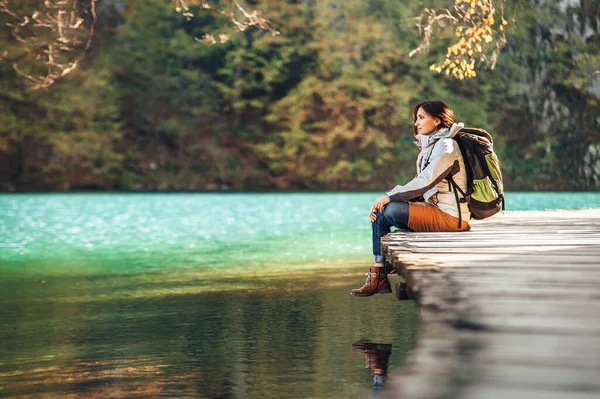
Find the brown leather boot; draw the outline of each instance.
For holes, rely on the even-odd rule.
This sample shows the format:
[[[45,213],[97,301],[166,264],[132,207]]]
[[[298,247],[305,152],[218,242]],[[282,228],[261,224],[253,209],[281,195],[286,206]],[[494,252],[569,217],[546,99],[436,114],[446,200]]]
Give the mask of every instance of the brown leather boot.
[[[390,284],[385,271],[384,267],[371,267],[367,274],[367,278],[365,284],[361,288],[352,290],[351,294],[355,296],[361,296],[361,297],[374,295],[375,293],[384,294],[390,293],[392,292]]]

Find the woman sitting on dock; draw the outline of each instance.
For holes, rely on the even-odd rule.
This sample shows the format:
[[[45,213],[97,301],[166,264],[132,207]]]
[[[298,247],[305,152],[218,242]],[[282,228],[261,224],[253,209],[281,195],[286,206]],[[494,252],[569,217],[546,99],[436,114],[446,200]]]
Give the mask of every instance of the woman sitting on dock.
[[[377,293],[381,294],[392,293],[385,268],[385,260],[380,251],[380,238],[391,231],[392,226],[402,230],[421,232],[449,232],[470,230],[469,222],[470,214],[467,203],[460,201],[446,177],[450,174],[455,182],[462,190],[466,192],[467,179],[462,154],[456,141],[451,138],[465,125],[455,122],[454,112],[441,100],[429,100],[417,104],[412,111],[414,123],[414,132],[420,152],[417,158],[417,176],[405,185],[398,185],[384,196],[377,199],[370,210],[374,263],[367,274],[367,281],[361,288],[352,290],[351,294],[357,296],[370,296]],[[459,205],[461,222],[459,226]]]

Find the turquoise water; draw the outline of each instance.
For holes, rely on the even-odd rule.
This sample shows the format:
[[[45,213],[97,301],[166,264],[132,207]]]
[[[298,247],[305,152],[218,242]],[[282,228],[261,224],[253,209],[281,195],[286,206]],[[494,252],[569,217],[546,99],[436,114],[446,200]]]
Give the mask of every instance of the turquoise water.
[[[34,259],[61,259],[64,268],[83,259],[119,259],[111,267],[129,272],[142,268],[162,270],[166,264],[179,269],[212,267],[219,265],[247,270],[272,265],[342,265],[347,261],[370,259],[370,228],[367,212],[378,193],[297,193],[291,194],[0,194],[0,261],[22,263]],[[600,207],[600,193],[551,193],[507,193],[507,210],[575,209]],[[48,273],[61,272],[54,263]],[[68,273],[81,271],[77,268]]]
[[[218,263],[237,268],[259,267],[268,264],[337,262],[369,253],[368,231],[369,225],[365,210],[370,206],[373,194],[151,194],[54,194],[50,195],[0,195],[0,241],[2,245],[1,259],[7,261],[19,261],[41,257],[77,260],[100,256],[104,259],[113,257],[123,260],[112,267],[124,266],[129,271],[137,267],[163,269],[165,264],[157,264],[157,259],[167,262],[170,267],[184,268],[213,267]]]
[[[362,299],[350,297],[349,290],[362,284],[364,267],[370,263],[370,228],[367,212],[378,193],[165,194],[93,194],[2,194],[0,202],[0,396],[5,397],[316,397],[363,397],[371,394],[372,380],[365,355],[351,349],[354,342],[364,339],[392,345],[389,370],[398,370],[413,344],[418,320],[413,302],[399,302],[391,295]],[[507,193],[507,210],[600,208],[600,193]]]

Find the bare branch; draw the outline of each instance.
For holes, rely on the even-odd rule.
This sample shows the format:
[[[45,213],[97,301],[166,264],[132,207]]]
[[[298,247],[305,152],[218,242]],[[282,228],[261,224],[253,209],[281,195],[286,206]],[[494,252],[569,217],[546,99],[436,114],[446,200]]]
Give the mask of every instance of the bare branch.
[[[256,10],[252,12],[247,11],[237,0],[230,0],[228,11],[218,8],[205,1],[195,1],[194,4],[199,5],[202,9],[222,16],[230,20],[237,30],[244,31],[251,27],[270,32],[274,36],[280,34],[280,32],[271,27],[271,21],[263,17],[261,13]],[[195,38],[199,42],[210,45],[218,43],[224,43],[229,39],[229,35],[219,32],[214,33],[207,33],[201,39]],[[190,10],[190,4],[189,0],[174,0],[177,11],[190,20],[195,16]]]
[[[19,4],[19,0],[0,0],[0,12],[9,16],[11,20],[6,23],[16,43],[13,48],[0,54],[0,62],[8,63],[36,89],[47,88],[60,78],[74,71],[85,57],[92,45],[97,21],[96,6],[97,0],[45,0],[39,4],[39,8],[30,14],[21,12],[24,6]],[[227,18],[240,32],[252,27],[277,35],[279,32],[271,27],[271,22],[265,18],[257,11],[249,12],[236,0],[230,0],[228,12],[214,6],[203,0],[172,0],[176,10],[189,20],[195,16],[190,10],[190,2],[205,12],[212,12]],[[224,43],[230,38],[223,31],[205,35],[202,39],[195,38],[200,42],[209,44]]]
[[[452,15],[449,10],[445,10],[441,14],[437,14],[434,10],[430,10],[426,8],[421,16],[415,18],[417,21],[416,25],[419,31],[419,36],[422,36],[423,41],[419,47],[411,51],[408,55],[411,57],[424,51],[428,51],[432,37],[433,31],[436,26],[444,26],[444,20],[447,19],[451,21],[450,23],[457,23],[458,19]],[[423,25],[421,22],[424,14],[428,16],[427,24]]]
[[[41,9],[36,10],[30,15],[21,15],[16,11],[16,6],[10,4],[10,0],[2,0],[0,4],[0,12],[12,17],[14,21],[7,23],[15,40],[19,42],[15,55],[10,56],[8,50],[0,58],[0,62],[11,62],[13,69],[31,83],[34,89],[46,88],[53,84],[57,79],[70,73],[78,67],[91,46],[97,21],[96,8],[96,0],[88,0],[84,6],[76,0],[45,0]],[[27,71],[23,68],[26,60],[35,60],[33,64],[27,65]],[[46,72],[41,72],[42,67]]]

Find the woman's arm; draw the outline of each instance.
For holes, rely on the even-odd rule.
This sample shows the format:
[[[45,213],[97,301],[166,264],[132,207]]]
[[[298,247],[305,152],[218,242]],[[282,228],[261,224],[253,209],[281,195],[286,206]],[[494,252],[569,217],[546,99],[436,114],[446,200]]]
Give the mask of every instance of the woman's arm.
[[[434,148],[429,161],[429,165],[424,168],[415,178],[405,185],[398,185],[387,193],[391,201],[407,201],[417,197],[421,196],[431,189],[448,175],[454,168],[458,168],[459,164],[457,156],[458,146],[454,139],[448,138],[443,138],[434,144]]]

